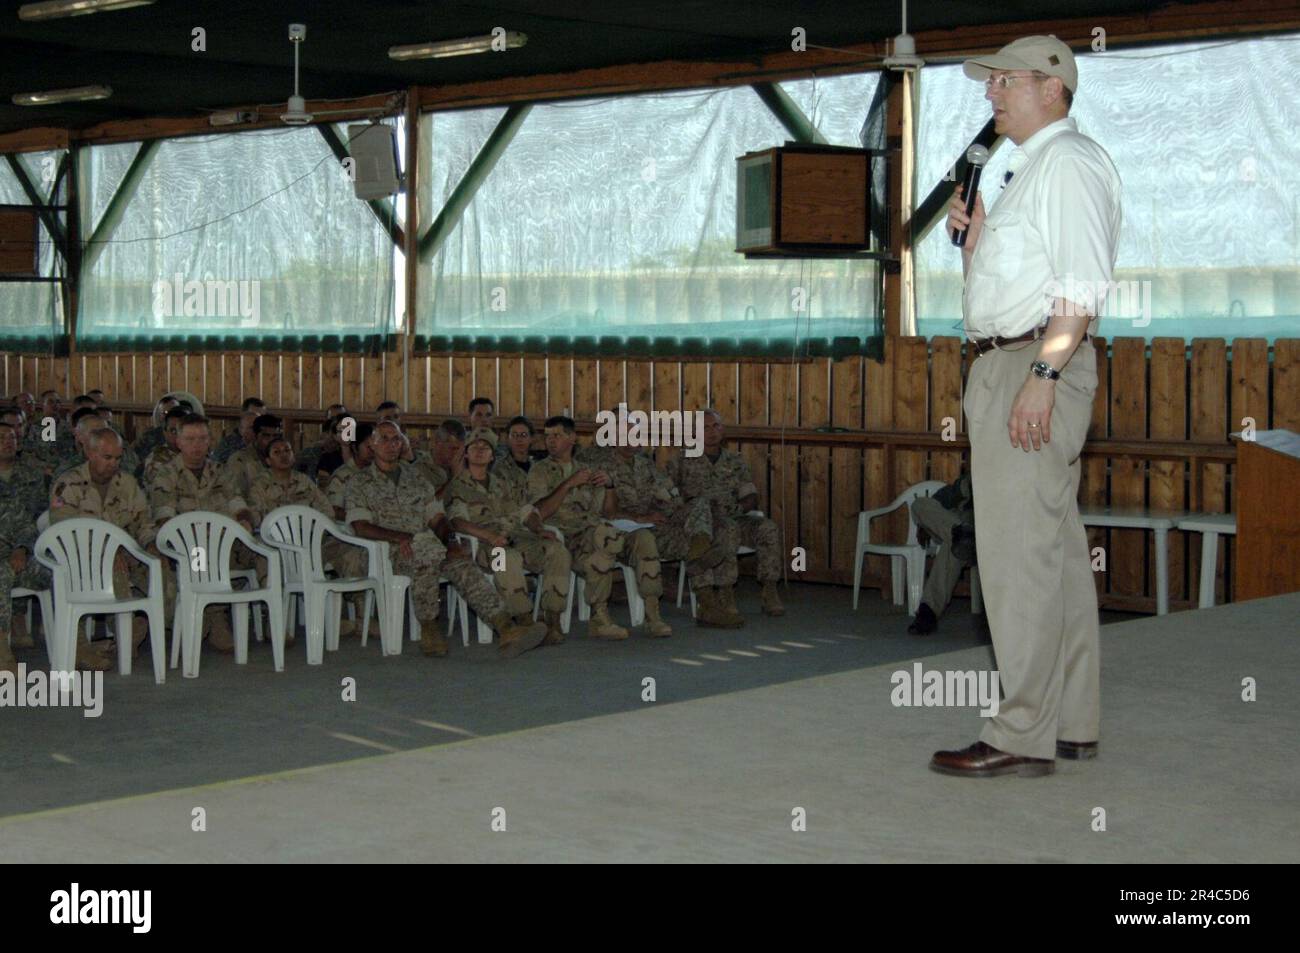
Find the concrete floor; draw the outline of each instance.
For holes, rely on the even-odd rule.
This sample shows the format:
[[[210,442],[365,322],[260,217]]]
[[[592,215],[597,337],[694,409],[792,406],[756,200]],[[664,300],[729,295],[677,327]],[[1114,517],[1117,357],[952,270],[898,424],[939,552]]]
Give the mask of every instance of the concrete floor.
[[[1103,751],[1094,763],[1061,762],[1051,778],[970,780],[936,776],[925,767],[931,751],[974,741],[980,721],[972,710],[892,707],[890,675],[922,656],[927,668],[982,669],[990,665],[961,602],[949,612],[940,635],[923,640],[905,636],[906,618],[871,596],[854,616],[845,590],[801,585],[792,589],[786,620],[756,619],[740,633],[696,630],[679,614],[672,640],[595,644],[579,639],[502,664],[478,646],[440,662],[409,655],[390,660],[352,643],[309,670],[297,644],[284,674],[272,673],[266,648],[255,648],[247,670],[208,654],[199,680],[110,677],[104,717],[92,720],[70,710],[6,710],[0,753],[6,765],[0,812],[0,862],[175,861],[1145,861],[1295,861],[1300,858],[1300,773],[1294,762],[1300,715],[1299,595],[1113,624],[1103,628]],[[357,678],[358,702],[341,702],[339,680]],[[1258,701],[1241,701],[1241,679],[1258,681]],[[657,702],[640,700],[645,677],[656,679]],[[196,807],[206,812],[206,832],[190,829]],[[806,831],[790,829],[796,808],[807,814]],[[1106,811],[1105,832],[1091,829],[1098,806]],[[756,609],[751,590],[741,606]]]

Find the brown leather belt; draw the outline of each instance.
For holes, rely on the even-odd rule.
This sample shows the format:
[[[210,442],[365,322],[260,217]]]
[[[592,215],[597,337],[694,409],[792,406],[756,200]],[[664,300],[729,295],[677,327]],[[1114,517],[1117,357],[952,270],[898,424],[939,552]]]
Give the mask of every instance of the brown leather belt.
[[[982,354],[995,347],[1000,348],[1016,344],[1032,342],[1040,336],[1040,329],[1035,329],[1019,336],[1013,337],[969,338],[969,342],[975,349],[978,354]],[[1086,343],[1091,336],[1085,333],[1080,343]]]

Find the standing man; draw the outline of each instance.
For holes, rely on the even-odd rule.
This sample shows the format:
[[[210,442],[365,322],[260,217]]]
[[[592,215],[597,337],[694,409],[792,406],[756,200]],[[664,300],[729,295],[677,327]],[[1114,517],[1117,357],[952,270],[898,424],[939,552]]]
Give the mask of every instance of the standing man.
[[[758,503],[757,490],[747,463],[741,455],[723,447],[724,427],[720,413],[712,408],[704,409],[703,453],[697,457],[686,457],[684,451],[669,460],[668,473],[687,503],[702,498],[708,500],[713,509],[715,526],[726,520],[735,521],[739,544],[756,549],[757,577],[761,587],[761,611],[768,616],[781,616],[786,613],[777,591],[782,569],[781,533],[775,522],[754,511]],[[731,614],[739,614],[734,599],[734,585],[719,585],[718,594],[723,607]]]
[[[1088,429],[1097,382],[1095,351],[1089,340],[1101,295],[1112,278],[1121,223],[1119,176],[1104,148],[1080,133],[1068,114],[1077,85],[1077,69],[1071,49],[1054,37],[1036,36],[1016,40],[994,55],[965,62],[966,76],[984,81],[998,132],[1015,143],[1008,180],[991,214],[979,199],[968,218],[959,193],[950,204],[948,227],[969,230],[963,253],[965,330],[978,356],[970,370],[964,401],[969,430],[981,582],[1004,695],[998,715],[987,719],[979,741],[964,750],[936,752],[930,767],[959,776],[1050,775],[1055,757],[1094,758],[1099,731],[1099,650],[1097,601],[1085,532],[1078,513],[1079,456]]]

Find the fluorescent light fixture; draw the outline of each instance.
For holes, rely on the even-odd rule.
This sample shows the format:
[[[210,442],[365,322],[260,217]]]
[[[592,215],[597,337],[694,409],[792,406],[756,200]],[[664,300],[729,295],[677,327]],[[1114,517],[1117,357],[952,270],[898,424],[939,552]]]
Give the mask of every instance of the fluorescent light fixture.
[[[30,3],[22,5],[18,12],[19,19],[25,21],[39,21],[121,10],[134,7],[153,4],[156,0],[43,0],[43,2]]]
[[[483,53],[493,51],[493,43],[500,45],[499,34],[389,47],[388,55],[392,59],[402,61],[406,60],[438,58]],[[504,31],[504,38],[506,49],[516,49],[526,44],[527,40],[526,34],[516,31]]]
[[[12,96],[13,105],[34,106],[108,99],[112,94],[111,87],[104,85],[93,85],[64,89],[25,93],[17,93]]]

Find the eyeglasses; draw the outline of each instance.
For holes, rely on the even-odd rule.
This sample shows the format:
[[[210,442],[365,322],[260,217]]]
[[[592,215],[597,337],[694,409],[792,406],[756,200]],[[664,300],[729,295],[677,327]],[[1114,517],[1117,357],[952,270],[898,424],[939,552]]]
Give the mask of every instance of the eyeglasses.
[[[1028,73],[1003,73],[995,77],[991,75],[984,83],[986,91],[996,86],[1001,90],[1005,90],[1013,85],[1016,80],[1023,78],[1033,78],[1039,80],[1048,78],[1046,74],[1036,71]]]

